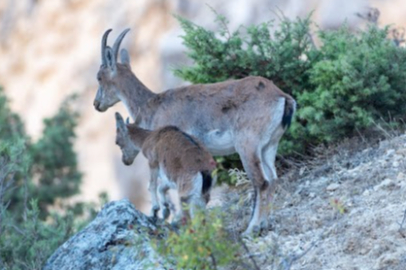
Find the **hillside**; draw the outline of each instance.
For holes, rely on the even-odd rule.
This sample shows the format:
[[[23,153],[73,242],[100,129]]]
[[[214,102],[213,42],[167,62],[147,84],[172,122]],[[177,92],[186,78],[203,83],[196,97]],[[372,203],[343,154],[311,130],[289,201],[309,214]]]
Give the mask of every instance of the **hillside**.
[[[406,218],[405,214],[406,178],[406,134],[379,141],[353,139],[331,148],[320,149],[317,158],[296,164],[280,177],[277,193],[274,200],[270,231],[257,238],[245,240],[248,252],[240,252],[239,256],[249,262],[255,260],[259,268],[254,268],[253,263],[242,266],[232,265],[223,269],[245,269],[250,265],[255,269],[327,269],[386,269],[397,270],[406,269]],[[59,248],[48,261],[45,269],[74,269],[69,267],[92,269],[138,269],[151,266],[155,269],[167,269],[161,264],[168,259],[158,256],[151,247],[151,241],[167,229],[154,224],[132,206],[127,200],[108,203],[94,221]],[[213,192],[210,208],[220,208],[225,214],[228,231],[237,232],[244,230],[250,216],[250,188],[248,183],[241,174],[239,184],[236,188],[220,187]]]
[[[318,158],[300,164],[296,164],[297,168],[280,177],[278,191],[274,200],[273,213],[271,218],[272,230],[264,237],[254,241],[250,244],[252,253],[258,255],[257,259],[261,269],[273,269],[282,262],[288,263],[294,261],[291,269],[406,269],[406,159],[406,134],[376,143],[368,143],[357,140],[349,141],[331,149],[323,149]],[[235,193],[229,195],[224,205],[231,206],[239,201]],[[276,262],[271,262],[276,256]],[[245,193],[240,190],[238,194]]]

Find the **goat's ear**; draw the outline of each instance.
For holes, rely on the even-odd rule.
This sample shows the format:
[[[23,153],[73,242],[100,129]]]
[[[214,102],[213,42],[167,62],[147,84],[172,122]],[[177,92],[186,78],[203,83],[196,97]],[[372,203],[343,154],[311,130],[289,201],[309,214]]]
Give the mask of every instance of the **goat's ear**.
[[[120,113],[116,112],[115,114],[116,122],[116,128],[120,130],[126,130],[126,126],[124,122],[124,120]]]
[[[106,57],[107,63],[108,66],[111,67],[112,67],[113,62],[112,57],[113,59],[113,52],[111,47],[107,46],[105,50]]]
[[[122,65],[123,64],[127,66],[131,69],[130,63],[130,59],[128,51],[125,49],[121,49],[120,53]]]
[[[129,125],[130,123],[129,117],[127,117],[126,120],[126,125]]]

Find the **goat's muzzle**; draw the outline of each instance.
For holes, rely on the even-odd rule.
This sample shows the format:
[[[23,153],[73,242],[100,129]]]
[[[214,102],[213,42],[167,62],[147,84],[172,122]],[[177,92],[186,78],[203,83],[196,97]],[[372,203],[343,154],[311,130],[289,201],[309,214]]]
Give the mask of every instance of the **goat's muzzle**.
[[[102,110],[101,106],[99,105],[101,105],[99,101],[96,100],[95,99],[93,104],[95,108],[97,111],[102,112],[106,110]]]
[[[128,166],[132,165],[133,161],[134,160],[126,160],[123,156],[122,161],[126,166]]]

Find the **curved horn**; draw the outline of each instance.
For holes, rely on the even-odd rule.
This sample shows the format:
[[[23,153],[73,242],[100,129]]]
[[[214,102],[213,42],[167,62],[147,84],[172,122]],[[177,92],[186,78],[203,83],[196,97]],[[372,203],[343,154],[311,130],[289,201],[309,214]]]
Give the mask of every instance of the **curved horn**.
[[[113,59],[112,64],[115,65],[116,65],[117,61],[119,48],[122,41],[125,36],[130,30],[130,28],[127,28],[119,35],[115,42],[113,46]]]
[[[107,65],[107,62],[105,50],[107,42],[107,39],[109,34],[112,30],[113,29],[108,29],[103,35],[102,39],[101,48],[102,64],[103,65]]]

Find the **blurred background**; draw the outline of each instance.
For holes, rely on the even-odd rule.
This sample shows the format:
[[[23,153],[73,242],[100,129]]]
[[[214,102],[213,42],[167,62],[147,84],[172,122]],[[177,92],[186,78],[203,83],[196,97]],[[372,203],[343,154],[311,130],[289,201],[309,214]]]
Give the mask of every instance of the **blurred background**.
[[[123,41],[122,46],[130,52],[132,69],[139,79],[153,91],[158,92],[187,83],[173,76],[172,68],[189,63],[180,37],[183,33],[173,14],[177,14],[207,28],[215,28],[213,9],[217,12],[226,16],[230,22],[229,28],[232,32],[241,25],[247,25],[274,20],[278,21],[282,12],[287,18],[305,17],[313,10],[314,32],[318,29],[335,29],[345,21],[354,29],[361,27],[365,21],[356,14],[367,16],[372,6],[380,11],[379,25],[393,24],[399,27],[406,26],[406,2],[399,0],[354,0],[350,1],[330,0],[252,0],[248,1],[238,0],[233,1],[217,0],[142,0],[130,1],[120,0],[88,1],[70,0],[1,0],[0,5],[0,82],[11,102],[11,108],[22,117],[28,133],[35,140],[40,135],[43,128],[42,118],[54,115],[63,100],[71,93],[79,93],[79,98],[76,104],[80,117],[75,148],[78,154],[80,170],[84,173],[79,200],[96,201],[99,193],[106,191],[110,199],[130,198],[137,207],[144,210],[149,198],[147,189],[148,173],[145,160],[140,156],[132,166],[124,166],[121,162],[120,150],[114,143],[115,129],[114,112],[119,111],[126,116],[127,114],[121,102],[103,113],[96,112],[92,104],[97,88],[96,74],[100,64],[100,48],[101,36],[108,27],[113,29],[110,39],[111,44],[124,28],[130,27],[131,31]]]

